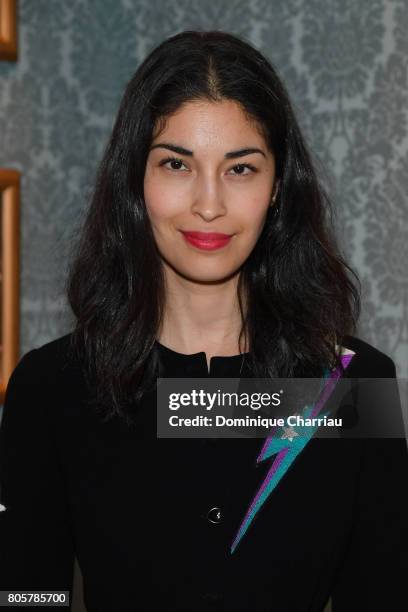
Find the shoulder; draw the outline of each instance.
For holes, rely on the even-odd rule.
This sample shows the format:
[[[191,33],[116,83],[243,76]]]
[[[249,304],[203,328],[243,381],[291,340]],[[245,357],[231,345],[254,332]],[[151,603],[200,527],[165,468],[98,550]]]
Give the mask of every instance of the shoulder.
[[[356,377],[379,378],[387,378],[396,376],[396,368],[393,359],[388,355],[377,348],[373,345],[355,336],[345,335],[340,345],[354,353],[354,355],[349,367],[349,374]]]
[[[60,384],[63,379],[71,379],[78,376],[80,372],[79,363],[74,357],[70,348],[71,332],[44,344],[39,347],[31,349],[22,356],[13,371],[8,384],[8,387],[17,382],[28,387],[35,385],[47,383],[51,385]]]
[[[10,436],[14,439],[23,424],[26,431],[31,432],[33,436],[39,437],[39,431],[43,429],[48,431],[50,423],[50,416],[59,413],[54,408],[62,403],[59,399],[67,397],[70,389],[79,389],[78,382],[78,374],[69,362],[68,349],[70,342],[70,333],[36,348],[31,349],[22,356],[12,372],[7,384],[0,422],[1,426],[0,431],[2,436]]]

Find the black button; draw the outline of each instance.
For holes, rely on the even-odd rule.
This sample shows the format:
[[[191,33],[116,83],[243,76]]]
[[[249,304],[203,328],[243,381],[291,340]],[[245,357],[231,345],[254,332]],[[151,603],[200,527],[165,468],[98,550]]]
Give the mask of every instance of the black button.
[[[218,524],[222,522],[222,516],[221,509],[218,507],[213,507],[208,511],[207,516],[208,521],[215,524]]]

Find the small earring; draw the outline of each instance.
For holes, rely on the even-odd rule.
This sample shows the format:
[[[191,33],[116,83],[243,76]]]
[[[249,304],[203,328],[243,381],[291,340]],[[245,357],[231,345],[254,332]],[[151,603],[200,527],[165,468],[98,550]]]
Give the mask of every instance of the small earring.
[[[271,199],[270,205],[271,207],[274,206],[276,199],[277,195],[277,191],[275,191],[275,193]]]

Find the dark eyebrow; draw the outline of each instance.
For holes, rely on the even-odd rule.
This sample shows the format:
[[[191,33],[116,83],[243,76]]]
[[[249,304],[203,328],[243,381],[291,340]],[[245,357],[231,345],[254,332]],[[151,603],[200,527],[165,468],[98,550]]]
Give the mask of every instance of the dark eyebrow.
[[[180,146],[175,145],[168,143],[158,143],[150,147],[150,151],[156,148],[164,148],[172,151],[181,155],[193,157],[193,152]],[[232,151],[225,154],[225,159],[229,159],[242,157],[254,153],[259,153],[266,157],[265,153],[261,149],[257,148],[246,148],[235,151]]]

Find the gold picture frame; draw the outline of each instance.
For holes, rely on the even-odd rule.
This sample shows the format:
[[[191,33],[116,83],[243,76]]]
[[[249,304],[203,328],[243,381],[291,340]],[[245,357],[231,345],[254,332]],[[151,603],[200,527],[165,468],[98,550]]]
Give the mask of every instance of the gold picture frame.
[[[4,60],[13,61],[17,60],[18,51],[17,36],[17,0],[0,0],[0,60]]]
[[[20,239],[20,172],[10,169],[0,169],[0,306],[1,310],[0,315],[0,404],[4,404],[5,392],[9,378],[19,359],[19,325],[20,271],[19,261]]]

